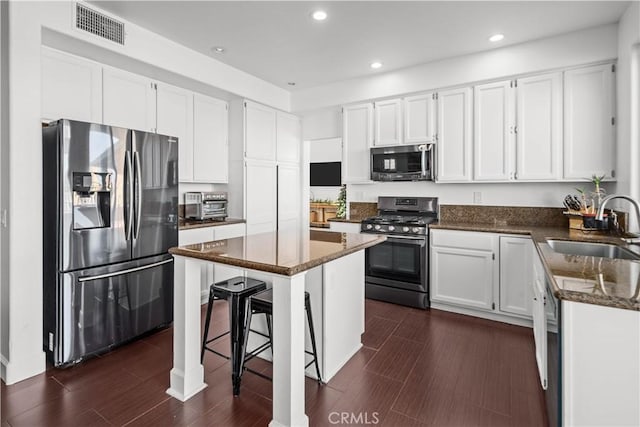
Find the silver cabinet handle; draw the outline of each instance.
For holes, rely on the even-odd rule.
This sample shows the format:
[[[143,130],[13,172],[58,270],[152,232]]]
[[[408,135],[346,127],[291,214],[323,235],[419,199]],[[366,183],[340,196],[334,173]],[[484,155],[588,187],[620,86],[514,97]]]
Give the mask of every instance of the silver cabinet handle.
[[[124,214],[125,228],[125,237],[128,241],[131,237],[133,218],[133,182],[132,171],[131,152],[127,150],[125,156],[125,185],[127,188],[127,199],[125,202],[125,210]]]
[[[173,262],[173,259],[169,259],[167,260],[161,261],[151,264],[119,271],[92,276],[80,277],[77,282],[83,282],[97,280],[112,277],[123,275],[152,268]]]
[[[141,177],[140,164],[139,155],[137,151],[134,154],[134,172],[136,180],[136,189],[135,193],[136,201],[136,225],[134,229],[134,238],[137,239],[139,235],[140,230],[142,203],[141,190],[142,192]]]

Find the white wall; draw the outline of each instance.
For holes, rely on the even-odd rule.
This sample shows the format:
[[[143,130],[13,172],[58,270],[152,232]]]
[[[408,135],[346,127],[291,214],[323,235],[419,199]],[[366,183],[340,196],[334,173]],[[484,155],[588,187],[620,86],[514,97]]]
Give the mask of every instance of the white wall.
[[[617,101],[617,168],[620,172],[619,175],[617,192],[630,195],[640,201],[640,139],[639,132],[640,108],[640,3],[633,1],[620,20],[618,34]],[[618,205],[623,209],[629,209],[629,205]]]
[[[2,252],[2,281],[2,320],[8,334],[2,335],[2,374],[6,383],[10,384],[45,371],[45,360],[42,348],[42,261],[36,254],[42,253],[42,242],[33,236],[42,236],[41,112],[39,107],[41,102],[40,53],[42,42],[56,38],[50,35],[57,32],[65,36],[55,40],[79,40],[94,47],[97,53],[112,52],[120,58],[130,58],[133,63],[147,65],[201,84],[211,86],[285,110],[289,110],[289,92],[127,22],[126,47],[114,44],[73,28],[72,12],[75,2],[3,2],[2,6],[8,8],[8,23],[2,22],[2,31],[6,31],[8,46],[8,100],[3,92],[2,102],[7,104],[8,122],[2,121],[3,143],[2,164],[9,167],[1,167],[2,197],[0,209],[8,209],[8,228],[2,230],[2,243],[10,242],[7,250]],[[112,57],[92,58],[109,64]],[[74,49],[70,42],[69,51]],[[65,46],[55,45],[63,50]]]
[[[366,101],[378,98],[401,96],[406,94],[474,83],[478,81],[505,78],[515,75],[574,66],[616,58],[618,54],[617,41],[617,24],[612,24],[464,56],[447,59],[393,72],[360,79],[354,79],[292,93],[292,110],[303,112],[303,128],[317,138],[330,137],[341,130],[341,114],[338,105]],[[438,184],[421,182],[397,183],[347,185],[347,197],[349,201],[376,201],[380,195],[437,196],[442,203],[470,204],[474,202],[473,193],[480,192],[482,205],[553,206],[561,206],[565,195],[576,193],[574,186],[590,187],[590,183],[542,183],[536,184],[516,183],[494,184]],[[616,185],[612,183],[603,186],[610,192],[615,192]],[[325,123],[336,123],[329,126]]]
[[[387,97],[459,85],[470,82],[508,77],[514,75],[565,67],[616,58],[617,54],[617,24],[611,24],[580,31],[473,54],[433,62],[414,67],[364,78],[349,80],[293,92],[291,96],[292,111],[297,112],[311,111],[370,99]]]

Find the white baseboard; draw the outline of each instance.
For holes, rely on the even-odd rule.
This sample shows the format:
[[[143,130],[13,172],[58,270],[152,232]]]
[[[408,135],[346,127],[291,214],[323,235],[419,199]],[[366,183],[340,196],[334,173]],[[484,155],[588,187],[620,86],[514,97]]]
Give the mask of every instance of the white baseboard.
[[[431,308],[434,309],[456,313],[485,319],[520,326],[531,328],[533,327],[533,320],[496,313],[485,312],[441,303],[431,302]]]

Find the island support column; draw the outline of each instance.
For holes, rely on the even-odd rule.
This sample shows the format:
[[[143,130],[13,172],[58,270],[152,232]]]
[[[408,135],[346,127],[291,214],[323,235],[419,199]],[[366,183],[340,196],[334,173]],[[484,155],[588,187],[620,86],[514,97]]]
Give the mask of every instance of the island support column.
[[[309,421],[305,413],[305,354],[304,350],[306,321],[304,315],[304,296],[306,271],[289,277],[281,276],[274,276],[272,287],[273,291],[273,417],[269,427],[292,426],[309,426]]]
[[[200,305],[201,291],[201,268],[203,261],[195,259],[174,255],[174,311],[173,334],[173,367],[170,373],[170,387],[167,391],[168,394],[182,401],[187,400],[207,386],[204,382],[204,369],[200,359],[201,327],[201,309]]]

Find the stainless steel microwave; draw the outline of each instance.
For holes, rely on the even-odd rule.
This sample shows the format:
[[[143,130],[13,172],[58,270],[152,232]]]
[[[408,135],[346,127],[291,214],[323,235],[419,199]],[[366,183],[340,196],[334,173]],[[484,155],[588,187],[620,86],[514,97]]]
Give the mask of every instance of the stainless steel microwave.
[[[428,181],[434,179],[435,157],[435,144],[420,144],[418,145],[403,145],[391,147],[387,147],[371,148],[370,162],[371,168],[371,179],[374,181],[419,181],[424,180]]]

